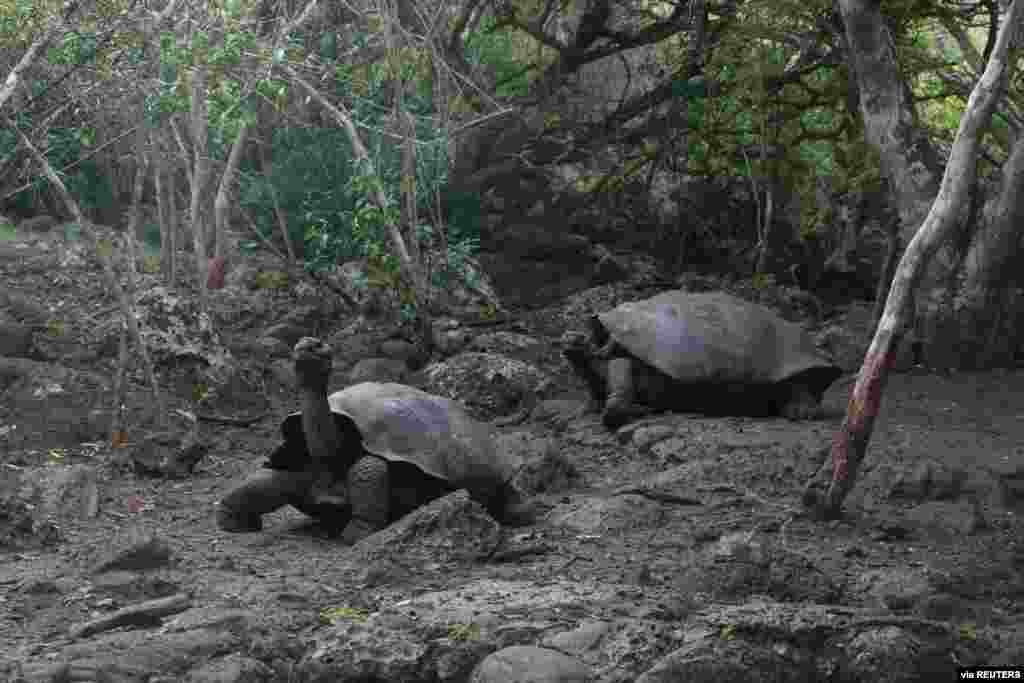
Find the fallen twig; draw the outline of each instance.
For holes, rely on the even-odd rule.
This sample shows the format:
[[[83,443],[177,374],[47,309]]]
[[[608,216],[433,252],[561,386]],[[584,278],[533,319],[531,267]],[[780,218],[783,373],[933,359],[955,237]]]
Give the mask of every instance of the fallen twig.
[[[693,506],[697,506],[704,505],[704,502],[696,498],[675,494],[668,492],[654,490],[643,487],[627,487],[615,490],[612,495],[639,495],[653,501],[670,504]]]
[[[270,414],[266,412],[264,413],[250,417],[231,417],[208,414],[197,414],[196,419],[206,422],[236,426],[247,427],[261,421]]]
[[[69,631],[70,638],[78,638],[87,637],[105,631],[126,626],[145,627],[159,625],[164,617],[184,611],[191,606],[191,597],[186,594],[180,593],[164,598],[156,599],[129,606],[108,614],[72,627]]]
[[[488,562],[496,563],[511,562],[518,561],[525,557],[533,555],[543,555],[551,552],[555,549],[552,545],[545,543],[537,543],[529,545],[515,548],[510,548],[496,552],[487,559]]]

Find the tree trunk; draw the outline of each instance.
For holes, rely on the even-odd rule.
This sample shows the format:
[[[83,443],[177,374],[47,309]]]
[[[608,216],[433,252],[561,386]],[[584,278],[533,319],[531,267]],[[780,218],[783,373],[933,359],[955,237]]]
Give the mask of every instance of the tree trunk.
[[[899,69],[892,36],[887,28],[880,4],[872,0],[841,0],[840,5],[849,46],[849,56],[856,76],[860,107],[868,142],[878,149],[883,172],[895,189],[903,232],[901,241],[908,245],[928,214],[939,187],[942,169],[938,154],[917,116],[912,94]]]
[[[214,203],[215,227],[215,246],[213,262],[207,283],[208,289],[221,289],[224,285],[224,269],[227,257],[228,224],[229,220],[231,186],[235,179],[242,154],[250,129],[249,125],[243,123],[233,144],[225,168],[223,172]]]
[[[997,310],[993,311],[993,303],[998,303],[1007,289],[1019,286],[1020,278],[1010,276],[1008,265],[1019,255],[1020,226],[1024,224],[1024,202],[1020,199],[1024,193],[1024,137],[1019,137],[1013,147],[1011,153],[1004,165],[998,192],[985,209],[981,224],[964,258],[962,282],[955,306],[956,317],[971,325],[975,340],[987,338],[994,340],[999,336]],[[994,348],[994,343],[983,349],[983,353],[997,355],[1011,350]],[[1017,330],[1005,330],[1007,339],[1015,339]]]
[[[194,168],[192,175],[190,208],[189,215],[191,221],[195,260],[198,277],[198,284],[200,306],[205,310],[208,271],[206,242],[207,238],[206,213],[203,200],[210,171],[208,148],[207,90],[206,85],[207,67],[203,64],[198,64],[193,74],[191,98],[192,114],[192,133]]]
[[[127,233],[132,250],[132,263],[142,263],[144,254],[138,239],[139,229],[142,219],[142,202],[145,186],[145,180],[150,168],[149,137],[144,120],[144,102],[140,97],[138,124],[136,135],[135,170],[132,188],[130,218]]]
[[[174,286],[176,274],[177,226],[172,216],[173,208],[173,202],[169,194],[173,187],[169,182],[169,174],[167,170],[166,161],[162,148],[154,157],[153,171],[160,227],[161,252],[161,269],[164,279],[168,286]]]
[[[881,319],[899,261],[901,245],[899,219],[894,217],[888,225],[888,244],[885,261],[882,271],[876,284],[875,301],[872,320],[875,328]]]
[[[855,76],[866,139],[879,152],[882,171],[893,191],[901,225],[900,244],[908,245],[924,221],[937,192],[942,174],[942,166],[938,152],[918,118],[910,87],[903,79],[895,53],[894,40],[887,26],[881,5],[873,0],[841,0],[840,6],[846,33],[850,62]],[[928,266],[908,327],[912,337],[924,342],[935,325],[934,317],[941,312],[940,300],[943,286],[958,264],[951,248],[944,247]]]
[[[931,258],[956,227],[961,207],[967,199],[976,171],[976,161],[981,137],[1004,90],[1010,39],[1024,16],[1024,2],[1015,2],[1005,16],[984,74],[972,92],[962,119],[938,193],[923,224],[909,244],[899,264],[882,317],[867,353],[849,403],[845,420],[833,440],[831,481],[823,498],[820,494],[821,472],[809,485],[805,494],[805,503],[816,508],[823,517],[839,516],[844,499],[852,487],[872,433],[874,421],[878,413],[892,359],[913,307],[913,298]],[[860,16],[847,17],[849,6],[863,7],[861,3],[843,0],[844,19],[862,21],[859,25],[848,26],[848,33],[871,32]],[[862,92],[862,102],[872,99]]]
[[[288,263],[293,266],[297,259],[296,251],[289,232],[287,217],[281,206],[276,187],[272,178],[272,166],[268,159],[264,145],[259,144],[259,154],[262,175],[271,199],[277,224],[288,256]]]

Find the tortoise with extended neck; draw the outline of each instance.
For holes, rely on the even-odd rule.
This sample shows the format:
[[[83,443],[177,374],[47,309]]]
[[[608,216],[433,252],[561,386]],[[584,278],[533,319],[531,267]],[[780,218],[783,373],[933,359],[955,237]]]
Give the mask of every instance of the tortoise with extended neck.
[[[797,420],[818,415],[823,392],[843,373],[817,351],[812,339],[800,326],[782,319],[771,310],[721,292],[696,294],[674,289],[645,300],[625,303],[610,311],[591,317],[591,339],[571,331],[562,337],[563,355],[587,386],[593,404],[604,406],[603,421],[612,430],[655,409],[758,416],[781,415]]]
[[[331,365],[330,348],[316,339],[304,338],[297,343],[293,355],[302,411],[287,417],[282,426],[284,441],[272,454],[264,468],[231,492],[219,503],[218,524],[226,531],[256,531],[262,527],[262,515],[289,504],[342,530],[342,540],[351,544],[379,530],[415,508],[456,489],[464,488],[498,520],[515,526],[533,521],[532,509],[510,482],[520,463],[498,449],[488,428],[470,417],[458,403],[402,384],[365,382],[328,395],[327,388]]]

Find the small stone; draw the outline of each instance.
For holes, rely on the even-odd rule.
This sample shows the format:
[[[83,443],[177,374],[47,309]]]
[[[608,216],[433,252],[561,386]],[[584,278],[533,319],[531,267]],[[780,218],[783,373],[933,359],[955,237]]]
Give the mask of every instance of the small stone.
[[[159,568],[169,564],[172,553],[168,545],[160,539],[154,536],[148,536],[120,550],[115,551],[111,556],[97,564],[93,572],[98,573],[116,570],[142,570]]]
[[[592,674],[591,668],[579,660],[551,649],[531,646],[513,646],[494,652],[483,660],[475,669],[471,678],[471,683],[584,683],[591,680]]]
[[[57,224],[57,220],[51,216],[45,215],[39,215],[22,221],[18,224],[17,229],[19,233],[24,234],[37,233],[37,234],[50,232]]]
[[[534,408],[531,418],[536,422],[550,423],[556,425],[565,425],[584,412],[585,406],[584,402],[570,399],[548,399],[539,402]]]
[[[349,373],[348,380],[350,384],[356,384],[364,382],[392,382],[403,383],[407,379],[409,372],[406,362],[390,358],[369,358],[358,361]]]
[[[969,501],[946,502],[942,501],[930,501],[922,504],[914,508],[907,513],[907,519],[919,525],[928,531],[945,538],[954,539],[973,534],[984,524],[984,520],[977,513],[976,507]]]
[[[605,246],[599,245],[594,248],[594,255],[597,259],[591,279],[592,284],[598,285],[621,281],[627,279],[629,275],[628,267],[624,261],[612,253]]]
[[[267,328],[264,333],[264,336],[280,340],[290,349],[303,337],[308,336],[310,332],[308,328],[291,323],[280,323]]]
[[[382,356],[390,359],[402,361],[407,365],[411,365],[420,354],[417,346],[411,342],[401,339],[392,338],[384,340],[380,345],[380,352]]]
[[[587,621],[570,631],[559,633],[544,640],[543,645],[562,652],[574,655],[581,655],[586,652],[596,649],[612,628],[612,623],[601,621]]]
[[[858,582],[858,587],[870,595],[877,606],[896,611],[910,610],[934,591],[928,577],[924,571],[912,569],[893,569],[891,570],[872,570],[862,574]]]
[[[672,435],[675,430],[665,425],[653,425],[638,428],[634,431],[632,439],[633,445],[642,450],[646,449],[657,443],[666,439]]]
[[[36,356],[34,345],[34,327],[15,323],[0,321],[0,357],[23,358],[32,358]]]
[[[687,439],[676,437],[659,441],[651,446],[650,452],[659,458],[669,459],[675,461],[681,461],[684,457],[691,442]]]
[[[290,345],[283,340],[272,336],[265,336],[260,338],[259,345],[264,355],[271,357],[285,357],[290,356],[293,345]]]

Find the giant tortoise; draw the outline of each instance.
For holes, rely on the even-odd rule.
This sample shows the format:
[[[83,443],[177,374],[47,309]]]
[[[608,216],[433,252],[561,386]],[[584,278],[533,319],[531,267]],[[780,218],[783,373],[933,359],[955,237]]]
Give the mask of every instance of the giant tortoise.
[[[520,463],[498,449],[489,429],[469,416],[458,403],[402,384],[363,382],[327,396],[327,381],[331,365],[330,348],[316,339],[304,338],[297,343],[293,356],[303,410],[288,416],[282,424],[283,443],[273,452],[263,468],[220,501],[217,522],[226,531],[255,531],[262,528],[262,515],[289,504],[341,530],[344,542],[354,543],[436,497],[463,487],[498,520],[510,524],[530,523],[533,511],[510,482]]]
[[[693,293],[673,289],[645,300],[627,303],[591,318],[591,339],[572,331],[562,337],[563,355],[586,384],[593,403],[604,404],[603,423],[612,430],[650,410],[672,410],[761,416],[779,414],[795,419],[811,417],[817,413],[823,393],[842,371],[819,353],[809,335],[799,325],[785,321],[769,309],[721,292]]]

